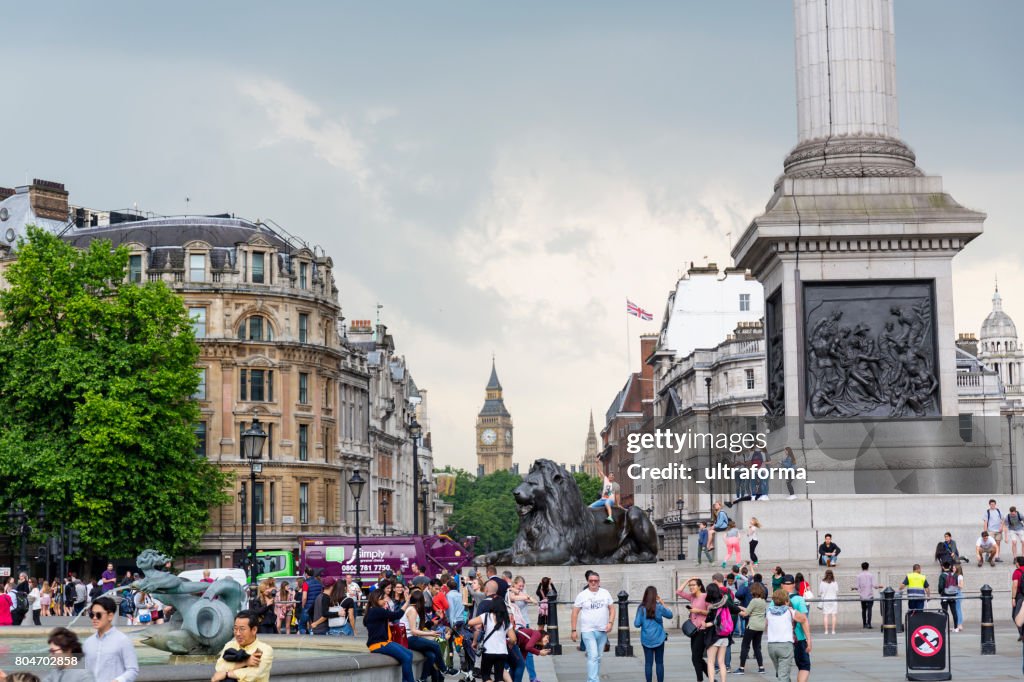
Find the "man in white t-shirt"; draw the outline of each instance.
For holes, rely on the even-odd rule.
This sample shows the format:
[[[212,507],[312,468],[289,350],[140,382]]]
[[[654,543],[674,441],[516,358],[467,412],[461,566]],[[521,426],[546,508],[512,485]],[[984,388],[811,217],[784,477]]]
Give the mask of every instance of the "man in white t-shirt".
[[[976,549],[978,565],[980,568],[986,559],[992,567],[994,562],[998,554],[999,547],[997,542],[991,537],[988,531],[983,531],[976,543]]]
[[[575,643],[581,635],[587,654],[587,682],[600,682],[600,660],[615,620],[615,607],[610,593],[601,587],[599,574],[591,571],[588,575],[588,587],[575,597],[571,617],[571,638]]]

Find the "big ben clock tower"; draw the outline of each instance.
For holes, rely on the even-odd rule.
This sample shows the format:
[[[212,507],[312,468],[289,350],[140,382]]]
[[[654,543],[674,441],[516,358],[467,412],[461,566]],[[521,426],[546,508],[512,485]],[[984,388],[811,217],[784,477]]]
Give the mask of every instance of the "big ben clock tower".
[[[511,416],[504,404],[502,394],[502,387],[498,379],[495,366],[492,359],[492,371],[487,385],[485,402],[477,418],[476,429],[476,446],[478,465],[482,467],[485,475],[501,470],[510,470],[512,466],[513,444],[513,426]]]

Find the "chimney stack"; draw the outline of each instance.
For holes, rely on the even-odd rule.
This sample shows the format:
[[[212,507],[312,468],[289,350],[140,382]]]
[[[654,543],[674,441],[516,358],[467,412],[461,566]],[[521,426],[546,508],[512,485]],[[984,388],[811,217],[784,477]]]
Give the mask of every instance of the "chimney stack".
[[[46,180],[34,179],[29,189],[31,208],[37,217],[63,222],[69,219],[68,193],[63,184]]]

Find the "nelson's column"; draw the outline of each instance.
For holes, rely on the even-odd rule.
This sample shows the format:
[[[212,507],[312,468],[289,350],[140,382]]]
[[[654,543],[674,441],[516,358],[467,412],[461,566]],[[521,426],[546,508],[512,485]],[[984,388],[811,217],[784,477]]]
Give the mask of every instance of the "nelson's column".
[[[943,190],[941,177],[925,174],[900,136],[898,124],[892,0],[794,0],[798,138],[763,214],[755,217],[732,250],[737,265],[751,270],[765,290],[769,448],[773,454],[792,446],[798,465],[807,464],[813,492],[889,492],[978,493],[998,490],[996,451],[986,424],[973,424],[974,437],[965,442],[958,421],[951,266],[953,257],[982,231],[985,214],[963,207]]]

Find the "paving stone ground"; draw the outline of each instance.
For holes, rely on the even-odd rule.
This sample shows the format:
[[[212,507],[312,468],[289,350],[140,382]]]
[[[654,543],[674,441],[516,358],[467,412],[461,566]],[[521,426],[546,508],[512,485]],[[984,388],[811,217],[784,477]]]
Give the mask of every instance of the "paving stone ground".
[[[899,656],[887,658],[882,657],[882,638],[879,632],[859,632],[845,633],[841,631],[836,635],[815,635],[813,639],[812,668],[811,680],[826,682],[864,682],[905,680],[904,639],[899,636]],[[953,680],[983,680],[997,682],[1022,679],[1022,650],[1014,631],[1006,629],[1000,633],[997,626],[997,655],[980,656],[980,634],[978,629],[951,634]],[[543,682],[587,682],[585,654],[564,646],[562,656],[536,658],[538,677]],[[638,642],[633,642],[635,658],[615,658],[613,641],[611,651],[603,656],[601,670],[601,682],[640,682],[644,681],[643,654]],[[689,682],[696,679],[690,659],[689,642],[681,634],[673,633],[668,640],[665,658],[666,682]],[[756,663],[748,661],[745,676],[728,675],[729,680],[756,682],[775,679],[770,661],[766,661],[767,673],[763,676],[756,673]],[[733,667],[738,665],[739,648],[734,644]]]

